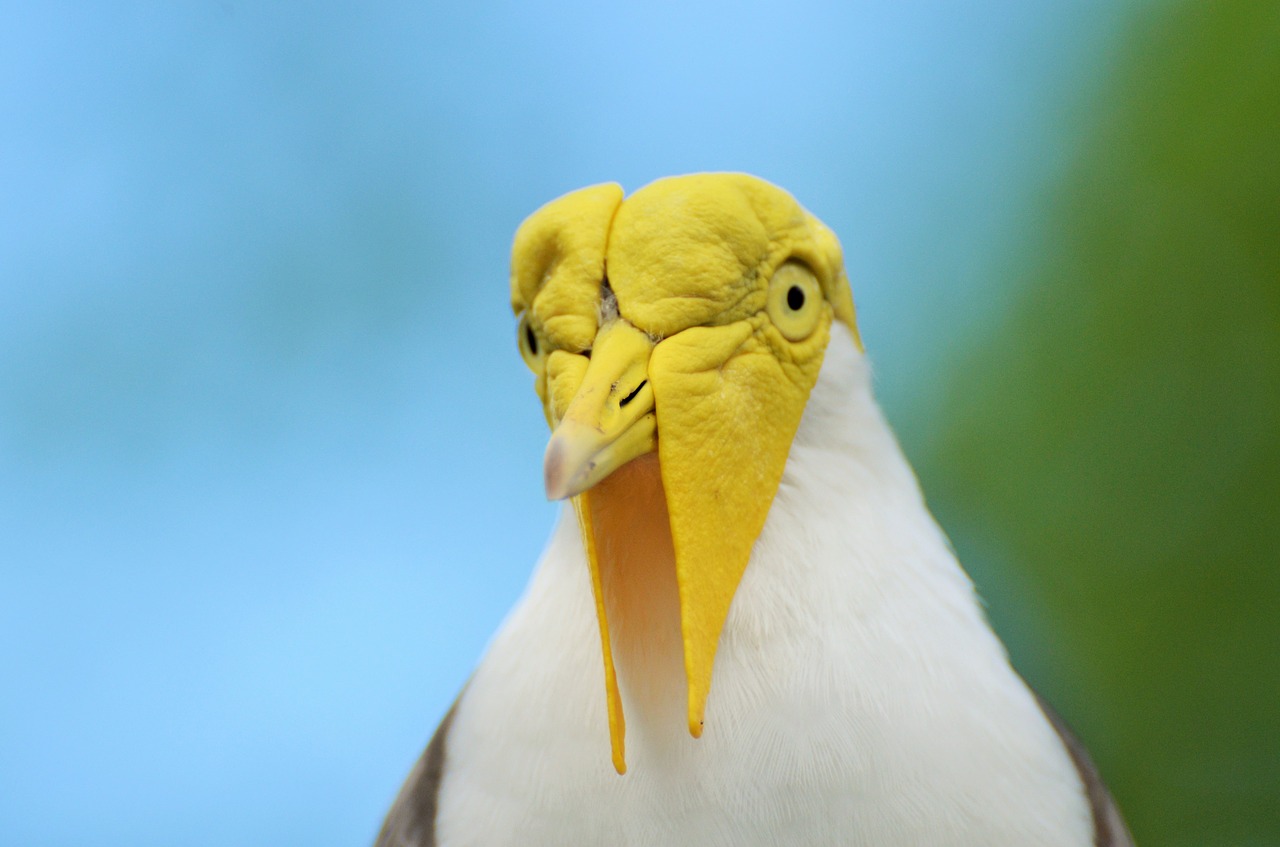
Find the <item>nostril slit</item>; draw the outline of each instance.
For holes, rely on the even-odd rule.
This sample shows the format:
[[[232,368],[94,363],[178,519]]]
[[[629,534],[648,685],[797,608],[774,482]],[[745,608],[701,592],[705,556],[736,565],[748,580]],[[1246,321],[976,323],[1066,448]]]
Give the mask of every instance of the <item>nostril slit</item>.
[[[647,383],[647,379],[641,382],[633,391],[620,401],[620,407],[625,407],[638,395],[641,390]]]

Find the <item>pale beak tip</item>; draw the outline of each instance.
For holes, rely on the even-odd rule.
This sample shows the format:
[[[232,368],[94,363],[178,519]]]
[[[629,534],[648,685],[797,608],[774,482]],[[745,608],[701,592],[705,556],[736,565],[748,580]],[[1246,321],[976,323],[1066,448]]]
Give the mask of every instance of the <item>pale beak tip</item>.
[[[553,435],[548,445],[544,460],[544,483],[547,501],[555,501],[565,499],[569,494],[567,482],[564,472],[565,467],[563,443]]]

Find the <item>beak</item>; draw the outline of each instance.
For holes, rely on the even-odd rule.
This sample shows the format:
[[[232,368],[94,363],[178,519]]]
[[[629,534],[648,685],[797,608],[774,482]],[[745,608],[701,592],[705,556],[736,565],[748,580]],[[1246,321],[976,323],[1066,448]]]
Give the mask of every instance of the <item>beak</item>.
[[[655,450],[657,445],[654,393],[648,379],[648,362],[655,345],[648,335],[620,318],[602,328],[595,339],[590,360],[581,384],[554,430],[545,454],[543,475],[548,500],[561,500],[586,491],[630,461]]]

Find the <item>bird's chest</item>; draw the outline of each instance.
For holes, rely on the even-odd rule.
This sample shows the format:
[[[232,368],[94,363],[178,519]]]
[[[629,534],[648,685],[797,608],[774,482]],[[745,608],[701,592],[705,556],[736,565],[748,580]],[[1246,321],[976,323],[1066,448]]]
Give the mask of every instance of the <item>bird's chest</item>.
[[[816,691],[770,685],[753,673],[736,673],[737,656],[728,652],[702,738],[692,739],[685,727],[683,698],[655,707],[652,690],[627,699],[627,774],[617,775],[610,762],[608,729],[598,655],[563,642],[554,645],[560,661],[554,673],[506,674],[501,689],[483,669],[471,683],[450,734],[438,830],[441,844],[515,844],[736,845],[799,843],[848,843],[857,818],[849,788],[865,780],[859,755],[835,720],[812,707]],[[490,657],[498,664],[500,647]]]
[[[1009,698],[1020,689],[993,638],[972,635],[927,611],[865,620],[855,629],[839,623],[855,612],[832,607],[839,585],[810,585],[814,595],[792,599],[830,625],[830,631],[786,624],[788,610],[756,602],[787,596],[787,589],[763,574],[747,579],[722,641],[704,734],[695,740],[686,731],[683,679],[625,683],[628,773],[620,776],[612,768],[598,637],[589,586],[582,572],[563,562],[540,571],[468,686],[448,736],[437,826],[440,844],[591,844],[660,845],[844,844],[897,845],[1087,844],[1068,793],[1069,764],[1036,747],[1035,714]],[[560,532],[547,556],[554,563],[558,546],[569,563],[572,537]],[[989,686],[972,680],[1005,674]],[[663,661],[661,643],[651,660]]]

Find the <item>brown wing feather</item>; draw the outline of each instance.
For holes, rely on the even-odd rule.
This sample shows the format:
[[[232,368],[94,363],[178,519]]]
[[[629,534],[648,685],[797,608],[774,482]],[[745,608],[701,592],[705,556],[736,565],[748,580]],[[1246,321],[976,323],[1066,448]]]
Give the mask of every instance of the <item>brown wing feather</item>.
[[[439,725],[426,749],[412,770],[386,817],[373,847],[436,847],[435,827],[438,797],[446,760],[446,739],[457,705],[456,701]]]
[[[1094,825],[1094,844],[1098,847],[1134,847],[1133,839],[1115,803],[1083,744],[1078,740],[1065,722],[1037,692],[1036,698],[1043,712],[1060,737],[1078,772],[1085,792],[1090,804]]]

